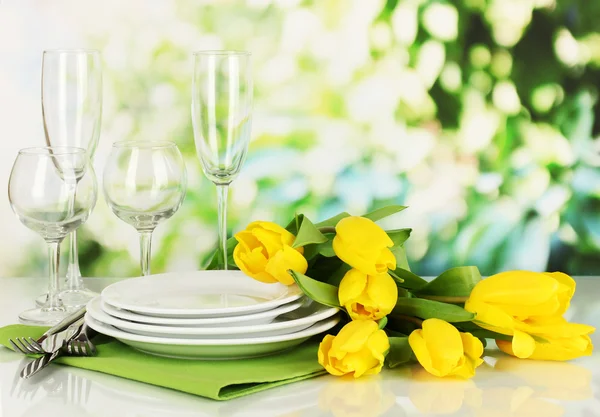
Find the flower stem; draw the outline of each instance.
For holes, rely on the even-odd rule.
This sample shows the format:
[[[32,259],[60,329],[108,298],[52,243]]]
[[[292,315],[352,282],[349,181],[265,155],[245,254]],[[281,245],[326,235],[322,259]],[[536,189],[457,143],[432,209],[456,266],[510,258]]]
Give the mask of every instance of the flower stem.
[[[395,319],[401,320],[405,321],[410,322],[416,325],[420,328],[422,327],[423,320],[420,319],[416,317],[399,314],[395,314],[391,316]]]
[[[336,233],[336,230],[334,226],[325,226],[327,227],[323,227],[319,228],[319,231],[324,234],[327,233]]]
[[[429,300],[442,302],[454,304],[461,304],[465,303],[468,299],[470,297],[464,296],[444,296],[424,295],[418,295],[419,298],[427,299]]]

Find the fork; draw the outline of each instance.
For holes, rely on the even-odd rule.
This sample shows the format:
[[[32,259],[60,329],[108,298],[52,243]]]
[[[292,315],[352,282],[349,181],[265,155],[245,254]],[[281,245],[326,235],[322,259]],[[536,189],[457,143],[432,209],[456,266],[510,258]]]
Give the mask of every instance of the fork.
[[[94,337],[98,333],[91,328],[84,322],[78,334],[67,342],[66,349],[68,354],[76,356],[94,356],[97,352],[95,345],[89,340]]]
[[[21,378],[26,379],[31,377],[39,372],[47,366],[60,355],[66,351],[67,354],[75,356],[94,356],[97,352],[96,348],[89,339],[98,333],[93,330],[84,323],[75,336],[69,339],[63,347],[51,353],[47,353],[31,362],[23,368],[20,374]]]
[[[47,353],[43,349],[41,345],[31,337],[27,338],[23,338],[15,337],[15,339],[9,339],[9,342],[15,350],[27,355],[30,354],[42,354]]]

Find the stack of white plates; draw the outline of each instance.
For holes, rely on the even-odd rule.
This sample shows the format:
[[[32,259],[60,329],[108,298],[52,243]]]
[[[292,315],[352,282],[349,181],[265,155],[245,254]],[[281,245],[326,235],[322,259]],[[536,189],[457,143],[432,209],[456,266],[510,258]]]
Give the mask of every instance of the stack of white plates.
[[[125,280],[111,285],[87,305],[86,323],[98,332],[115,338],[141,351],[156,355],[193,359],[230,359],[261,356],[281,351],[302,343],[310,337],[328,330],[335,326],[340,320],[337,309],[323,306],[307,299],[296,285],[266,284],[253,280],[239,271],[198,271],[187,273],[169,273]]]

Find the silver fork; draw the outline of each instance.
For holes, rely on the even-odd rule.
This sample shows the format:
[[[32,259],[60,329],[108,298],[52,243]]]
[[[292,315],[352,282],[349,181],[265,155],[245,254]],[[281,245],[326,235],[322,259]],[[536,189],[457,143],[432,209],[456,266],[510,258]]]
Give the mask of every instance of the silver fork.
[[[67,342],[66,350],[69,355],[80,356],[94,356],[97,352],[95,345],[89,340],[94,337],[98,333],[91,328],[84,322],[78,334]]]
[[[96,348],[90,340],[97,332],[90,328],[84,323],[80,328],[78,333],[73,337],[69,339],[63,347],[51,353],[47,353],[31,362],[23,368],[20,374],[21,378],[27,379],[38,373],[63,353],[67,353],[74,356],[94,356],[97,352]]]
[[[42,354],[47,353],[43,349],[41,345],[31,337],[27,338],[21,338],[17,337],[13,340],[9,338],[9,342],[15,350],[27,355],[30,354]]]

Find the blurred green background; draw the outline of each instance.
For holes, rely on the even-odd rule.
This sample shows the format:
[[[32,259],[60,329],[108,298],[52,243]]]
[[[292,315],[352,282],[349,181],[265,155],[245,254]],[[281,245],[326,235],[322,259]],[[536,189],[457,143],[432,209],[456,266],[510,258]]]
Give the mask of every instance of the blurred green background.
[[[233,186],[229,203],[230,234],[259,218],[284,224],[298,211],[317,221],[343,210],[359,214],[386,204],[408,204],[409,209],[387,220],[383,226],[415,229],[406,247],[413,271],[430,276],[452,266],[472,264],[488,275],[504,269],[561,270],[575,275],[600,274],[600,155],[598,89],[600,81],[600,2],[585,0],[457,0],[453,2],[418,0],[390,0],[257,1],[207,2],[177,1],[156,11],[146,23],[124,15],[106,29],[91,28],[84,34],[90,45],[103,50],[105,73],[105,106],[101,142],[108,152],[111,141],[127,139],[175,139],[184,154],[190,179],[186,199],[178,214],[157,229],[152,260],[153,272],[202,268],[216,244],[216,191],[203,176],[195,151],[190,117],[191,53],[193,49],[244,49],[253,52],[255,99],[252,141],[246,164]],[[135,230],[119,221],[100,200],[93,217],[80,234],[81,265],[84,276],[130,276],[139,274]],[[46,259],[37,244],[9,270],[14,275],[42,274]],[[100,150],[95,166],[100,173],[104,156]]]

